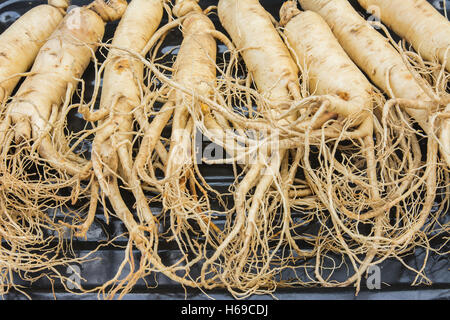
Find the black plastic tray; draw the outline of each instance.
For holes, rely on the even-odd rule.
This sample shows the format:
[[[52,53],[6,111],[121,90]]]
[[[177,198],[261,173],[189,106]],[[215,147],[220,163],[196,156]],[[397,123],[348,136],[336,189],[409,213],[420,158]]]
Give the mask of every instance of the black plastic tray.
[[[360,293],[356,296],[354,287],[342,288],[301,288],[281,289],[274,293],[278,299],[436,299],[450,299],[450,260],[448,256],[430,255],[425,272],[433,284],[427,285],[411,286],[415,276],[413,272],[409,271],[396,260],[387,260],[381,266],[381,289],[369,290],[363,280]],[[142,280],[135,286],[133,292],[125,296],[125,299],[230,299],[234,298],[224,290],[214,290],[205,294],[198,290],[184,288],[161,275],[155,275],[159,286],[149,289]],[[85,280],[81,285],[86,288],[92,288],[102,284],[114,276],[117,268],[123,258],[124,251],[114,246],[109,246],[103,248],[94,255],[98,260],[79,265],[70,266],[78,270]],[[101,207],[93,225],[88,234],[88,240],[76,239],[73,244],[74,250],[77,256],[81,256],[93,249],[101,242],[126,231],[120,221],[113,218],[107,226]],[[78,295],[66,292],[61,284],[55,283],[53,288],[48,280],[42,279],[29,286],[25,291],[33,299],[97,299],[97,294]],[[0,33],[4,30],[17,18],[32,7],[46,2],[41,0],[24,1],[20,0],[0,1]],[[226,190],[233,180],[231,168],[224,166],[214,166],[214,170],[205,164],[202,168],[208,182],[214,187],[220,190]],[[260,0],[261,4],[277,19],[279,9],[283,1],[279,0]],[[405,258],[405,262],[412,266],[419,266],[424,257],[424,250],[417,249],[414,253]],[[174,261],[177,255],[170,246],[163,243],[161,247],[161,256],[167,261]],[[69,126],[75,129],[82,123],[81,117],[73,112],[70,116]],[[180,44],[180,34],[175,32],[166,39],[167,46]],[[89,88],[94,78],[93,70],[90,66],[83,77]],[[109,23],[106,29],[105,39],[111,39],[117,23]],[[12,291],[3,298],[10,299],[27,299],[23,294]],[[201,0],[200,5],[205,8],[210,5],[215,5],[218,1],[210,0]],[[74,0],[71,4],[80,5],[87,4],[88,0]],[[271,295],[265,296],[254,296],[249,299],[274,299]],[[219,30],[223,30],[216,16],[211,17]],[[71,276],[72,272],[69,267],[61,270],[64,275]],[[429,1],[439,8],[442,7],[442,1]],[[351,1],[360,12],[364,14],[355,1]],[[124,245],[127,241],[123,240],[116,243]],[[156,283],[153,277],[149,283]],[[344,278],[346,271],[342,270]],[[158,211],[157,206],[152,209]]]

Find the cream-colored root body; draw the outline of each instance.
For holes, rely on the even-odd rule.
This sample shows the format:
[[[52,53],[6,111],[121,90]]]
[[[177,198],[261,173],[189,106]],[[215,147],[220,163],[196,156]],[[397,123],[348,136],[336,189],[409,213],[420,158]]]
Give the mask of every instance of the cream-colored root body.
[[[174,69],[173,79],[183,86],[201,96],[210,96],[216,80],[215,59],[216,61],[216,43],[214,38],[210,32],[216,29],[208,17],[202,13],[201,8],[193,1],[189,0],[187,1],[177,1],[177,5],[174,9],[175,14],[186,17],[182,24],[183,36],[183,40],[181,44],[179,53],[173,67]],[[186,131],[190,117],[188,108],[190,104],[194,103],[192,97],[186,95],[180,92],[174,91],[171,97],[175,104],[171,144],[166,172],[166,176],[170,176],[177,173],[184,164],[192,164],[192,157],[191,150],[186,150],[186,148],[191,148],[191,141],[187,144],[183,141],[189,136],[189,142],[193,131]]]
[[[177,18],[184,18],[182,25],[183,39],[174,66],[173,79],[196,96],[188,95],[174,90],[170,98],[174,106],[171,141],[165,175],[168,180],[164,187],[164,203],[171,212],[172,232],[182,251],[196,250],[196,248],[183,239],[183,235],[191,226],[192,220],[199,225],[208,242],[220,231],[210,220],[208,216],[211,211],[208,202],[205,198],[207,186],[200,186],[198,180],[195,161],[196,151],[193,147],[193,142],[197,128],[194,118],[194,114],[200,114],[214,122],[208,107],[197,100],[195,96],[206,97],[210,98],[216,85],[216,31],[214,25],[195,0],[179,0],[173,10]],[[204,193],[199,197],[197,193],[197,189]]]
[[[355,11],[347,0],[299,0],[304,9],[314,11],[321,15],[330,27],[343,48],[352,59],[367,75],[373,82],[392,98],[385,106],[383,112],[383,124],[386,133],[390,129],[386,127],[387,110],[392,103],[402,105],[411,116],[421,125],[423,130],[429,135],[426,171],[420,171],[420,159],[408,157],[412,167],[408,168],[408,178],[401,184],[396,183],[397,188],[390,194],[395,195],[393,200],[388,202],[384,206],[401,208],[400,203],[420,188],[424,188],[426,192],[425,201],[416,207],[421,210],[402,209],[410,217],[412,227],[408,227],[402,236],[389,238],[383,229],[393,228],[387,218],[377,219],[374,226],[374,235],[363,239],[366,241],[370,239],[375,241],[373,247],[368,250],[366,258],[358,272],[340,285],[347,285],[361,276],[361,270],[365,270],[376,255],[383,255],[382,260],[397,251],[403,250],[399,246],[411,245],[417,235],[411,230],[417,230],[423,226],[429,214],[436,188],[436,144],[432,137],[435,128],[429,121],[431,106],[437,106],[440,102],[431,92],[424,81],[411,72],[399,53],[390,44],[388,40],[379,33]],[[335,211],[331,210],[336,230],[341,230],[337,235],[341,238],[341,232],[347,233],[356,239],[359,237],[347,227],[338,216]],[[381,238],[386,245],[386,249],[376,248]],[[402,144],[408,141],[416,141],[415,133],[411,132],[409,140],[403,140]],[[381,135],[380,139],[390,139],[390,135]],[[329,184],[328,191],[330,198],[333,187]],[[389,156],[386,161],[391,162],[395,157]],[[409,149],[404,147],[403,151],[408,155]],[[384,140],[383,144],[387,144],[392,142]],[[364,244],[361,238],[357,241]],[[414,149],[420,154],[419,148]],[[408,143],[413,146],[417,143]],[[349,248],[345,250],[350,253]],[[422,172],[423,176],[417,173]],[[359,289],[359,280],[357,284]]]
[[[41,49],[34,63],[29,75],[21,86],[8,108],[8,113],[15,128],[16,141],[32,139],[39,142],[38,151],[41,157],[50,162],[53,166],[58,167],[72,175],[83,173],[85,169],[61,156],[53,144],[46,130],[55,107],[59,107],[65,99],[67,91],[76,88],[78,80],[88,65],[96,48],[95,43],[101,41],[104,31],[104,21],[93,11],[86,8],[74,8],[65,18]]]
[[[437,98],[424,80],[419,78],[410,71],[400,55],[388,41],[355,11],[347,0],[300,0],[300,4],[305,9],[314,11],[321,15],[331,28],[341,45],[352,59],[367,75],[370,79],[392,99],[388,105],[398,104],[405,108],[408,114],[414,118],[429,136],[435,135],[430,130],[429,116],[432,107],[444,102]],[[449,157],[445,145],[447,139],[440,142],[440,150],[450,166]]]
[[[131,147],[133,135],[133,121],[137,120],[141,125],[146,120],[134,118],[144,112],[136,112],[144,107],[143,95],[144,91],[144,70],[142,61],[128,54],[125,49],[145,57],[150,47],[149,43],[154,39],[155,33],[162,19],[164,0],[132,0],[129,5],[115,33],[105,65],[102,96],[98,113],[100,117],[100,126],[105,125],[96,135],[93,146],[93,165],[95,174],[101,186],[101,192],[108,197],[116,215],[123,221],[130,235],[130,240],[142,253],[143,257],[138,270],[132,270],[124,280],[117,280],[123,270],[119,270],[115,278],[105,284],[100,290],[109,290],[108,298],[113,298],[118,291],[121,297],[127,293],[140,278],[153,270],[160,272],[177,282],[193,286],[192,282],[176,275],[170,266],[163,265],[158,256],[158,226],[143,191],[131,154]],[[118,185],[119,176],[135,197],[138,222],[129,209],[122,198]],[[81,226],[81,235],[85,234],[89,225],[85,224]],[[85,110],[88,117],[97,118],[95,114]],[[141,148],[148,146],[146,141]],[[146,236],[144,231],[148,232],[150,236]]]
[[[216,81],[216,68],[215,64],[216,56],[216,42],[210,31],[216,30],[213,24],[207,16],[202,13],[201,9],[195,1],[187,0],[189,1],[177,1],[177,5],[174,9],[174,13],[180,17],[185,16],[182,26],[183,34],[183,41],[173,67],[174,71],[173,77],[175,81],[193,92],[197,95],[209,97]],[[184,174],[181,170],[184,165],[192,166],[193,162],[191,146],[192,144],[191,140],[195,128],[191,125],[191,130],[187,130],[190,117],[189,112],[189,108],[193,103],[200,104],[196,101],[193,101],[192,97],[180,92],[174,91],[170,98],[175,105],[172,128],[171,143],[167,166],[165,173],[168,178],[174,175],[181,177]]]
[[[285,24],[284,33],[286,38],[295,54],[295,59],[299,64],[304,73],[309,85],[309,91],[319,95],[333,95],[337,97],[331,101],[329,109],[345,117],[355,118],[357,114],[360,121],[354,121],[358,124],[371,113],[373,91],[370,83],[345,52],[322,17],[316,13],[311,11],[302,12],[296,8],[296,2],[290,1],[284,3],[280,12],[281,22]]]
[[[225,271],[219,277],[224,281],[233,293],[243,297],[250,292],[269,291],[274,288],[274,271],[269,268],[275,253],[283,243],[289,221],[289,209],[285,207],[282,212],[285,217],[283,232],[280,241],[273,248],[269,245],[267,231],[271,232],[270,218],[265,216],[263,205],[267,190],[279,179],[280,165],[286,154],[286,150],[273,148],[270,153],[262,150],[256,152],[257,156],[254,163],[250,164],[243,180],[238,183],[235,192],[235,203],[236,217],[229,227],[216,251],[204,264],[202,271],[202,277],[206,276],[208,266],[215,264],[218,259],[223,259],[222,265]],[[301,98],[298,77],[299,70],[288,49],[273,25],[270,15],[264,9],[257,0],[220,0],[218,6],[219,19],[233,41],[236,48],[242,56],[259,93],[270,102],[270,113],[276,117],[297,98]],[[291,115],[281,122],[285,123],[296,120],[296,115]],[[255,187],[254,195],[248,197],[253,187]],[[255,251],[262,252],[258,257],[253,255]]]
[[[259,92],[263,92],[265,96],[271,101],[273,105],[278,105],[291,102],[290,93],[288,87],[291,82],[297,84],[299,71],[297,66],[291,57],[290,53],[272,24],[269,13],[261,6],[257,0],[246,0],[242,1],[228,0],[220,0],[218,7],[219,17],[223,25],[232,38],[234,44],[241,52],[249,72],[251,73],[256,84]],[[267,63],[270,61],[277,61],[277,64]],[[251,23],[246,23],[246,21],[251,21]]]
[[[441,64],[445,64],[446,71],[450,72],[450,22],[442,15],[426,0],[410,0],[398,1],[376,0],[357,0],[366,10],[370,11],[379,18],[398,35],[408,41],[421,56],[426,59],[432,61],[438,59]],[[441,153],[448,166],[450,166],[450,127],[450,119],[443,119],[440,130]]]
[[[53,222],[45,215],[36,214],[32,202],[25,201],[18,205],[14,204],[7,191],[3,194],[3,190],[9,190],[9,186],[17,182],[6,174],[1,174],[2,193],[0,201],[1,210],[0,219],[1,260],[0,267],[0,294],[7,293],[10,287],[15,287],[14,280],[17,275],[21,276],[22,272],[30,272],[45,268],[52,270],[53,266],[64,264],[65,258],[56,258],[59,247],[49,247],[41,232],[36,232],[37,227],[53,229]],[[26,75],[41,47],[63,19],[68,4],[66,0],[55,1],[50,0],[48,5],[40,5],[32,8],[19,18],[0,35],[0,104],[4,105],[21,78]],[[0,127],[0,142],[4,143],[3,139],[7,133],[8,122]],[[44,250],[38,254],[29,251],[28,246],[32,246],[36,249],[41,248]],[[14,187],[20,189],[20,183]],[[58,232],[56,227],[54,232]]]
[[[113,174],[109,170],[118,165],[109,163],[109,159],[114,158],[108,152],[117,152],[121,161],[122,173],[127,181],[130,181],[132,167],[130,146],[132,137],[133,125],[133,110],[140,106],[143,81],[143,65],[139,60],[129,56],[122,51],[113,48],[116,47],[127,48],[140,54],[159,25],[163,14],[162,0],[156,0],[147,1],[141,0],[133,0],[129,5],[116,30],[106,62],[103,80],[103,87],[100,104],[100,109],[107,117],[99,121],[100,125],[106,122],[109,124],[98,135],[94,140],[94,150],[93,154],[95,165],[96,175],[101,183],[105,176]],[[102,132],[113,131],[112,135],[105,136]]]
[[[410,43],[419,54],[426,59],[432,61],[437,59],[442,63],[446,62],[445,67],[450,73],[450,22],[434,8],[432,4],[425,0],[404,0],[400,1],[380,0],[358,0],[361,6],[377,17],[397,34]]]
[[[360,137],[363,139],[362,148],[367,159],[367,168],[368,184],[363,193],[369,197],[369,201],[380,201],[379,188],[376,178],[377,174],[376,169],[374,144],[373,139],[373,116],[372,112],[373,104],[373,91],[370,83],[345,52],[327,24],[320,15],[311,11],[302,12],[296,8],[296,2],[289,1],[284,3],[280,12],[281,23],[285,25],[284,33],[302,70],[307,74],[306,78],[311,92],[337,96],[331,102],[331,106],[337,106],[338,113],[348,118],[354,118],[355,114],[360,116],[360,121],[365,121],[365,125]],[[309,161],[309,152],[305,152],[304,160],[307,169],[305,173],[309,180],[313,190],[317,193],[329,210],[345,208],[345,201],[341,202],[338,195],[331,198],[326,193],[327,186],[325,182],[319,180],[312,170]],[[359,267],[355,267],[355,274],[361,274],[367,267],[365,263]],[[347,283],[354,281],[360,282],[357,276],[352,278]],[[373,257],[369,255],[366,259],[369,264]],[[356,213],[356,221],[361,217]]]
[[[20,75],[28,70],[32,64],[41,47],[63,19],[64,14],[61,10],[51,5],[40,5],[31,9],[22,16],[0,35],[0,103],[9,97],[15,87],[20,79]]]
[[[142,62],[113,47],[126,48],[144,56],[147,52],[141,52],[161,22],[163,11],[162,0],[133,0],[129,4],[116,30],[107,58],[104,63],[105,67],[99,113],[104,115],[100,120],[98,126],[105,126],[99,131],[94,139],[92,157],[93,167],[96,178],[99,182],[101,193],[107,196],[114,210],[114,214],[123,222],[129,233],[130,241],[135,244],[144,256],[150,256],[149,261],[155,260],[155,242],[148,239],[147,243],[140,225],[147,224],[151,235],[150,239],[155,239],[157,228],[153,217],[139,184],[132,174],[133,161],[131,155],[131,149],[133,134],[134,109],[142,107],[141,102],[144,72]],[[130,189],[136,197],[138,216],[143,217],[144,221],[137,222],[123,200],[118,185],[119,176]],[[120,290],[123,295],[139,278],[140,269],[135,275],[132,269],[127,279],[128,283],[117,281],[113,279],[103,286],[103,290],[110,286],[114,289],[108,293],[111,298]],[[90,225],[89,218],[80,227],[79,236],[85,236]],[[120,269],[116,277],[122,273]]]
[[[1,198],[0,204],[5,217],[13,221],[16,228],[23,228],[24,237],[13,239],[13,255],[29,257],[30,263],[27,267],[17,267],[18,271],[40,268],[47,263],[49,270],[55,263],[44,258],[34,257],[34,253],[30,252],[31,245],[43,246],[45,251],[49,248],[48,243],[55,240],[55,245],[51,247],[57,255],[62,247],[64,228],[50,213],[58,210],[65,211],[68,202],[74,202],[81,198],[80,194],[84,193],[80,185],[80,179],[90,176],[88,162],[71,154],[66,156],[59,152],[58,147],[69,148],[67,140],[57,141],[65,119],[66,111],[79,80],[94,54],[98,42],[102,39],[104,31],[104,22],[97,13],[85,7],[81,8],[76,7],[64,17],[39,51],[30,72],[5,110],[2,121],[0,139],[2,159],[0,164],[2,179]],[[32,176],[33,165],[43,166],[38,176]],[[66,197],[58,192],[65,187],[71,189],[71,194]],[[61,259],[51,258],[61,264],[67,260],[63,254]],[[51,1],[59,7],[65,7],[61,1]],[[15,137],[17,143],[13,149],[12,144]],[[51,232],[54,236],[47,236],[47,231]],[[53,169],[59,173],[54,175]]]
[[[299,0],[302,8],[316,12],[321,15],[333,31],[340,44],[351,58],[367,75],[376,85],[392,98],[403,98],[418,101],[430,101],[430,99],[416,81],[406,66],[398,52],[391,46],[389,42],[355,11],[347,0]],[[422,127],[427,132],[429,127],[427,123],[428,118],[426,110],[421,110],[408,108],[407,111]]]

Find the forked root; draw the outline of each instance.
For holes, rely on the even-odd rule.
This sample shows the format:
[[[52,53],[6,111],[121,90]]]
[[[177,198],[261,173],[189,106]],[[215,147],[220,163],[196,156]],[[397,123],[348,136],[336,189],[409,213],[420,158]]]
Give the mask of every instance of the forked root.
[[[362,142],[363,152],[360,156],[354,150],[340,156],[346,159],[345,163],[335,165],[336,147],[330,148],[322,141],[320,148],[324,158],[318,169],[313,168],[307,156],[303,158],[308,179],[315,192],[327,207],[334,227],[322,236],[323,240],[318,246],[316,258],[315,274],[320,284],[326,286],[347,286],[354,283],[359,291],[361,279],[369,266],[380,263],[389,257],[396,257],[408,251],[421,239],[420,232],[428,216],[439,214],[432,211],[436,188],[437,143],[434,139],[428,138],[426,163],[422,163],[420,149],[415,132],[402,111],[396,110],[400,118],[389,119],[385,113],[381,126],[377,124],[375,133],[377,138],[377,146],[374,146],[372,138],[368,136]],[[344,282],[329,281],[330,275],[324,278],[322,273],[326,270],[323,257],[332,259],[335,254],[341,255],[352,264],[355,273]],[[360,222],[371,227],[368,234],[363,234],[357,229]],[[309,142],[305,151],[309,153]],[[391,117],[396,111],[390,111]],[[365,255],[364,259],[360,260],[361,255]],[[357,174],[349,174],[352,170]],[[426,196],[421,200],[423,192]],[[403,159],[398,153],[403,153]],[[328,239],[334,239],[330,244]],[[327,246],[325,251],[322,246]],[[394,213],[395,219],[391,219]]]

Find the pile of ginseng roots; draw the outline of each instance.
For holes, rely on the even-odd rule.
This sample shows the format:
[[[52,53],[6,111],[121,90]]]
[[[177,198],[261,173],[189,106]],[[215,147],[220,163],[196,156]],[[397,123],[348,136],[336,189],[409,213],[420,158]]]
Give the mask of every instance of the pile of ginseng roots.
[[[315,22],[320,17],[298,9],[292,0],[281,8],[281,22],[268,15],[258,1],[244,0],[238,6],[231,0],[219,0],[219,7],[202,8],[196,0],[132,0],[125,9],[124,1],[111,1],[107,7],[97,0],[86,6],[66,11],[65,6],[56,6],[62,13],[54,32],[48,35],[32,66],[3,80],[0,129],[0,295],[14,289],[26,294],[26,287],[42,277],[63,284],[65,290],[78,294],[97,292],[101,298],[123,297],[142,279],[161,274],[184,287],[200,288],[207,294],[213,288],[225,288],[236,298],[275,293],[277,288],[355,286],[357,293],[370,267],[394,258],[416,275],[412,284],[431,284],[424,270],[431,254],[448,255],[449,173],[444,129],[449,118],[449,71],[441,61],[425,59],[403,39],[395,41],[381,22],[376,22],[385,44],[393,50],[414,83],[432,103],[403,99],[395,93],[395,80],[386,72],[386,88],[359,71],[358,59],[346,54],[327,26],[321,34],[322,19],[309,32],[331,40],[329,49],[309,43],[306,35],[302,47],[289,30],[289,24]],[[72,287],[62,269],[75,263],[90,263],[99,248],[115,244],[125,255],[113,278],[98,287],[86,289],[82,284]],[[119,220],[126,233],[109,235],[108,240],[81,258],[76,256],[72,243],[91,237],[89,230],[97,218],[108,224]],[[350,64],[349,69],[322,72],[313,60],[336,53],[338,62]],[[225,188],[213,185],[208,179],[224,167],[235,182]],[[427,253],[419,266],[409,266],[404,259],[420,248]],[[116,19],[114,38],[104,40],[104,24]],[[165,261],[160,254],[161,246],[176,251],[177,261]],[[6,91],[3,82],[23,78],[13,93]],[[58,57],[61,66],[51,70],[46,52]],[[84,80],[85,69],[93,74],[93,79]],[[80,18],[82,27],[69,27]],[[250,18],[258,28],[245,25]],[[75,130],[68,118],[77,120]],[[253,32],[266,35],[261,40]]]

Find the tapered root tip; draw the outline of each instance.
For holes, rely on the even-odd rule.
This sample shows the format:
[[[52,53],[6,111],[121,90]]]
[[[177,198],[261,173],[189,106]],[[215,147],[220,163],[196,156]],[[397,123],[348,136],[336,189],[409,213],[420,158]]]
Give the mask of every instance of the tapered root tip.
[[[282,6],[280,10],[280,24],[281,26],[285,26],[290,20],[301,12],[297,7],[297,5],[295,1],[286,1]]]
[[[182,17],[191,12],[202,12],[201,8],[198,4],[198,0],[177,0],[175,5],[173,9],[173,14],[177,17]]]
[[[125,12],[128,4],[126,0],[111,0],[106,3],[104,0],[96,0],[87,8],[89,8],[98,14],[103,20],[103,21],[108,22],[112,21],[119,20]]]

